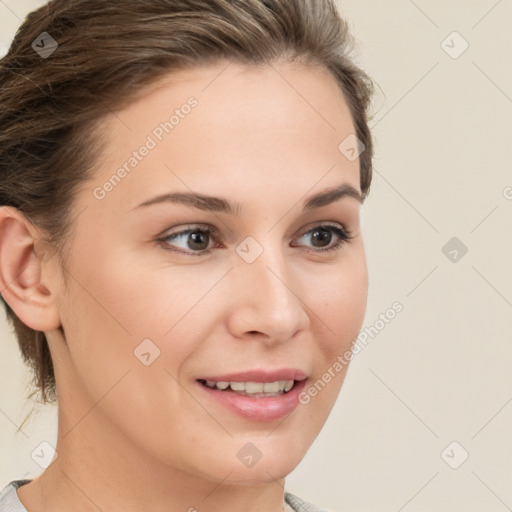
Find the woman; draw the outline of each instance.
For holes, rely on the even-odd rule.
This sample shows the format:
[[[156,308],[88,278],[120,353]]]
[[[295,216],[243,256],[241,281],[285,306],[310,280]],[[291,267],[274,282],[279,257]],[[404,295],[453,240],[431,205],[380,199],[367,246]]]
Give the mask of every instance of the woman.
[[[372,143],[366,120],[372,82],[350,61],[348,31],[331,0],[117,0],[56,0],[27,16],[0,68],[0,281],[3,301],[24,358],[34,369],[34,382],[44,402],[58,402],[58,438],[55,448],[47,442],[36,455],[46,460],[42,474],[31,480],[14,480],[2,490],[0,511],[60,512],[65,510],[240,511],[320,510],[285,490],[285,478],[299,463],[325,423],[339,393],[348,366],[339,362],[359,333],[366,308],[368,275],[358,213],[370,187]]]

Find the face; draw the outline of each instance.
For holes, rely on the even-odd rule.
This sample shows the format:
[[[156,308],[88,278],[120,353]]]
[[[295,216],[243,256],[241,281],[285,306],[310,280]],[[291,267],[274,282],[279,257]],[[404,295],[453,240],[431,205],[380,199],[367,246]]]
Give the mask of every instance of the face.
[[[90,435],[89,443],[102,442],[102,432],[91,427],[94,417],[116,432],[126,447],[159,465],[217,481],[220,476],[241,484],[266,482],[292,472],[320,431],[338,395],[347,369],[336,364],[358,335],[364,316],[367,294],[367,271],[360,221],[359,161],[346,158],[337,146],[355,131],[346,102],[329,72],[288,63],[247,67],[223,63],[167,75],[131,105],[101,121],[107,142],[94,178],[82,188],[74,205],[76,216],[67,269],[69,285],[62,293],[59,308],[66,343],[53,343],[60,406],[72,426],[94,406],[68,437]],[[313,200],[334,188],[340,193]]]

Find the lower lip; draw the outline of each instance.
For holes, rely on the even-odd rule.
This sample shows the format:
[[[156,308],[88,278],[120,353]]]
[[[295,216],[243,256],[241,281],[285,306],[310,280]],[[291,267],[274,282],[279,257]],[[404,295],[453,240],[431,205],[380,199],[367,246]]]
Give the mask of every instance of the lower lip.
[[[208,395],[212,399],[221,404],[240,416],[255,421],[276,421],[282,419],[293,411],[299,403],[298,397],[300,393],[305,386],[306,379],[295,383],[294,387],[288,392],[277,396],[259,397],[252,397],[235,393],[231,391],[223,391],[207,387],[199,382],[196,382]]]

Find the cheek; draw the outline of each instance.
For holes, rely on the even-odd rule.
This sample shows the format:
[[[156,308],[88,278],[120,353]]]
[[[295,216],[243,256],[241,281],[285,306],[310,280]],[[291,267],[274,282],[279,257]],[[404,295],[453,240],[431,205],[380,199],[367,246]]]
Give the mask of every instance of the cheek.
[[[312,378],[300,396],[301,407],[313,432],[318,432],[322,427],[339,395],[352,357],[351,348],[359,333],[364,319],[366,308],[368,281],[367,271],[364,258],[356,258],[344,262],[333,272],[325,286],[313,288],[318,291],[314,309],[319,312],[312,322],[312,338],[315,345]]]
[[[183,331],[188,322],[187,312],[197,301],[197,291],[175,273],[163,280],[160,272],[152,272],[121,254],[108,255],[108,247],[100,252],[75,260],[71,266],[70,286],[62,310],[62,320],[71,359],[79,380],[93,399],[100,397],[118,381],[126,372],[130,372],[128,379],[137,385],[137,390],[132,399],[143,398],[143,389],[150,393],[159,389],[171,379],[165,368],[173,375],[177,375],[179,367],[194,350],[195,335],[183,336]]]
[[[63,314],[63,323],[68,344],[70,360],[61,380],[70,383],[62,398],[70,417],[75,417],[75,423],[87,413],[88,420],[81,423],[83,429],[96,417],[106,417],[138,446],[143,446],[146,452],[162,458],[180,455],[178,459],[187,460],[185,446],[193,446],[197,442],[194,431],[187,430],[190,423],[194,424],[204,417],[204,411],[176,381],[180,376],[180,370],[194,350],[197,337],[192,331],[187,312],[197,300],[197,289],[174,280],[172,288],[160,280],[151,280],[151,273],[143,270],[129,273],[127,268],[117,267],[98,255],[94,260],[97,264],[76,266]],[[211,429],[218,435],[223,435],[222,430],[212,421]],[[87,282],[87,291],[77,283]],[[183,442],[176,446],[173,439],[179,439]],[[76,436],[81,433],[77,427]]]
[[[187,314],[198,301],[202,287],[207,289],[208,282],[195,282],[191,277],[192,272],[187,272],[177,266],[155,267],[154,262],[149,262],[129,249],[119,250],[106,247],[104,251],[99,252],[86,260],[77,263],[76,270],[81,282],[87,282],[87,290],[77,290],[77,303],[86,310],[88,318],[87,323],[92,322],[96,329],[107,330],[113,345],[117,341],[132,351],[144,340],[148,338],[158,345],[167,345],[173,334],[188,321]],[[187,339],[182,339],[180,345],[187,352]]]
[[[322,338],[323,352],[332,359],[350,348],[351,344],[356,338],[360,331],[366,310],[368,286],[368,279],[367,268],[364,256],[359,253],[332,269],[322,286],[316,287],[314,300],[317,317],[315,321],[320,323],[325,334]]]

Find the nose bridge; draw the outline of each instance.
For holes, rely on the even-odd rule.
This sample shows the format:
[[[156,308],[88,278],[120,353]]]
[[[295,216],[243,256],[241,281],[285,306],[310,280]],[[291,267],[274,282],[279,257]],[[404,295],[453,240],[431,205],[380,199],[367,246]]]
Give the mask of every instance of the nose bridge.
[[[248,332],[260,332],[277,341],[288,339],[305,326],[308,318],[304,309],[304,305],[299,297],[301,285],[298,279],[294,279],[290,266],[283,255],[282,246],[278,242],[267,239],[263,245],[248,237],[237,249],[239,256],[234,273],[236,292],[236,305],[232,320],[232,327],[238,336],[242,336]]]

